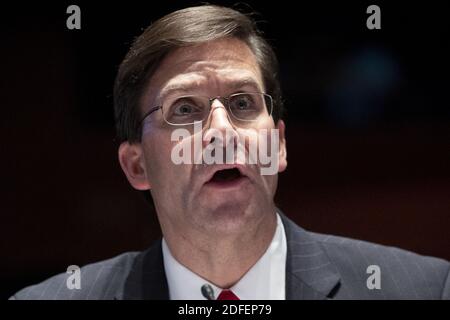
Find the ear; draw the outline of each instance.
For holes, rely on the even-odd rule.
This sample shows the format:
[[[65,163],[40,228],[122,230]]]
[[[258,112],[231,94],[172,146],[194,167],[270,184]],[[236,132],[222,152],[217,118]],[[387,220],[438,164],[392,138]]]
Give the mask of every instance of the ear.
[[[283,120],[279,120],[277,124],[277,128],[279,131],[279,165],[278,172],[282,172],[286,169],[287,165],[287,152],[286,148],[285,129],[285,124]]]
[[[122,169],[131,185],[138,190],[147,190],[151,188],[147,177],[144,158],[142,147],[140,143],[131,144],[128,142],[123,142],[120,146],[118,152],[119,161]]]

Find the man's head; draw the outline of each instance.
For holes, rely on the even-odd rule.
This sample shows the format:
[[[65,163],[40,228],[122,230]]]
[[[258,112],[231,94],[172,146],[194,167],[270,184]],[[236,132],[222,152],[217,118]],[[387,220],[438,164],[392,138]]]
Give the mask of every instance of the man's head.
[[[250,139],[258,139],[257,132],[279,128],[278,171],[283,171],[286,166],[286,154],[284,134],[284,124],[281,120],[282,106],[276,58],[270,46],[259,34],[253,21],[246,16],[234,10],[216,6],[200,6],[177,11],[162,18],[149,27],[134,43],[120,67],[114,90],[115,109],[118,135],[120,141],[119,158],[122,168],[133,187],[139,190],[150,189],[162,228],[165,233],[185,233],[186,239],[192,231],[205,234],[241,232],[246,225],[261,222],[263,216],[274,212],[273,199],[277,183],[277,175],[261,176],[258,165],[232,165],[228,166],[197,164],[175,164],[171,158],[174,147],[181,144],[192,145],[198,137],[203,148],[218,142],[213,132],[231,132],[233,141],[247,132]],[[238,121],[231,113],[225,99],[211,99],[211,105],[200,132],[193,132],[192,125],[185,128],[192,134],[181,141],[173,141],[172,132],[180,127],[167,122],[166,112],[183,96],[226,97],[238,93],[252,93],[271,95],[273,102],[273,112],[261,112],[249,121]],[[163,106],[149,115],[144,117],[154,106]],[[247,154],[250,140],[244,143]],[[184,108],[176,112],[187,112]],[[227,139],[222,145],[229,144]]]
[[[261,71],[266,90],[274,99],[274,109],[273,116],[276,123],[283,116],[283,106],[280,86],[278,78],[278,65],[276,57],[270,45],[260,35],[253,20],[241,13],[229,8],[209,5],[189,8],[174,12],[158,20],[145,30],[143,34],[136,39],[121,65],[116,80],[114,90],[114,100],[117,135],[120,143],[124,141],[139,142],[141,138],[141,129],[139,123],[142,111],[140,100],[150,79],[155,72],[166,55],[177,48],[182,48],[227,37],[234,37],[244,42],[254,54]]]

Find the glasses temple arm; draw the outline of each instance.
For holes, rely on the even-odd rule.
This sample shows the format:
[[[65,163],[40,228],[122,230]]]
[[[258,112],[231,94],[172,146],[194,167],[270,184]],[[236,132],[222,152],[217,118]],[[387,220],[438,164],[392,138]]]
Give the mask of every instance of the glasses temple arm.
[[[142,124],[143,121],[150,115],[154,112],[162,108],[161,106],[157,106],[151,109],[146,113],[145,113],[143,117],[140,121],[139,123]]]

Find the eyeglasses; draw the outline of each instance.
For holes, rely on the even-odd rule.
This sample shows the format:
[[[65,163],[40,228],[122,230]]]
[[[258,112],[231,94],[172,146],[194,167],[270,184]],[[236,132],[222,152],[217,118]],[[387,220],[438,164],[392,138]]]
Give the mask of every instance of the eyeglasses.
[[[161,109],[164,120],[170,125],[179,126],[193,124],[198,121],[203,121],[207,119],[210,113],[212,104],[216,99],[220,100],[224,105],[229,113],[235,120],[245,122],[251,122],[256,121],[262,116],[271,116],[273,107],[273,100],[270,95],[263,93],[254,93],[239,93],[233,94],[227,97],[210,97],[195,95],[188,95],[170,98],[161,105],[154,107],[144,114],[141,123],[151,114],[157,110]]]

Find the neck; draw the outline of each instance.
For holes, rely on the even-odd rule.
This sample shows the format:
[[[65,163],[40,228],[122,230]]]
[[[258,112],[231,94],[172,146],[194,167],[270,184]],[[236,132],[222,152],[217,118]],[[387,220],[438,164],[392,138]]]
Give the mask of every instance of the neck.
[[[177,261],[198,275],[221,288],[229,288],[239,281],[248,271],[262,256],[269,246],[272,240],[276,229],[277,219],[273,210],[262,216],[256,223],[247,223],[243,229],[239,232],[223,235],[207,235],[203,232],[180,233],[163,227],[163,233],[171,253]]]

